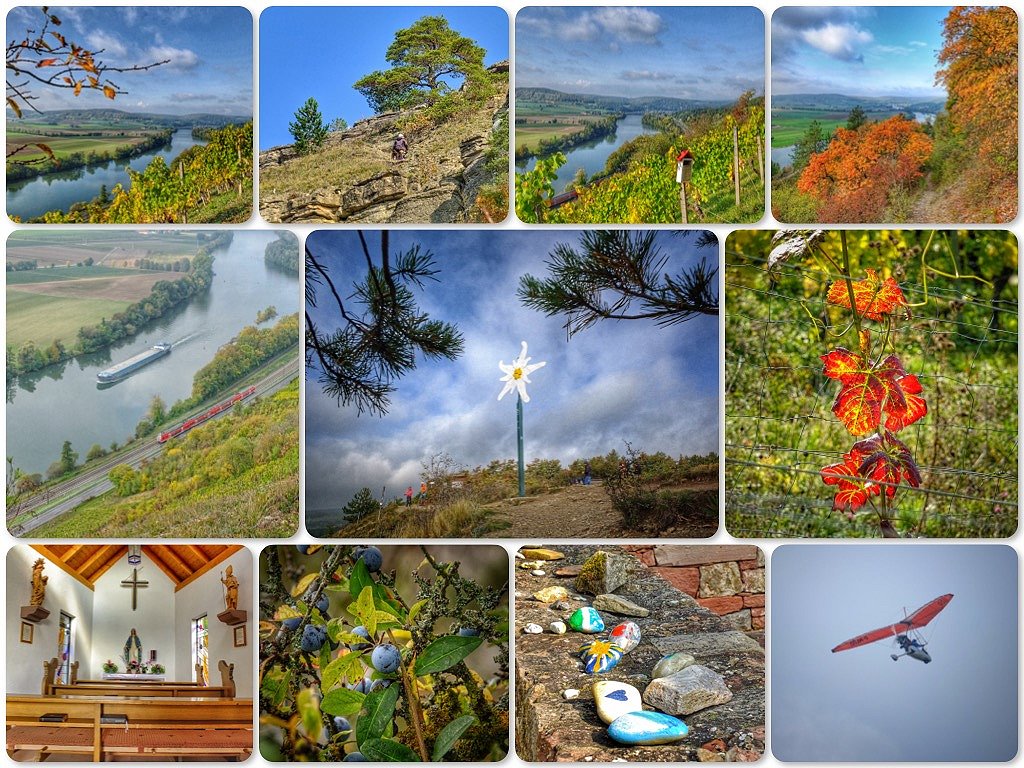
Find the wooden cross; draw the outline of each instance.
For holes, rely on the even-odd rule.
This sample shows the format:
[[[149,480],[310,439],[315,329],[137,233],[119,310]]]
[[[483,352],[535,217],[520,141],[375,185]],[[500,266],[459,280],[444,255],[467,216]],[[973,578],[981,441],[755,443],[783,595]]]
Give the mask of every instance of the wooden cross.
[[[121,581],[121,585],[124,587],[132,587],[132,610],[135,611],[137,606],[137,591],[139,587],[144,587],[148,586],[149,581],[140,581],[137,577],[137,568],[133,568],[132,579],[126,579]]]

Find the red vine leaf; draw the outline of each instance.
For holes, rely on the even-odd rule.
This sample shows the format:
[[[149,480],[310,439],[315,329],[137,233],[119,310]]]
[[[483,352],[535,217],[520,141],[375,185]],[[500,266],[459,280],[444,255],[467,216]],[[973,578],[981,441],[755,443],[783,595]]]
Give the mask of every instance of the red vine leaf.
[[[856,310],[862,317],[878,321],[882,319],[880,315],[891,313],[901,307],[906,307],[907,303],[897,282],[891,276],[882,281],[875,270],[868,268],[864,279],[852,282]],[[849,309],[851,307],[849,289],[845,280],[838,280],[830,286],[827,296],[827,302]]]
[[[888,356],[879,364],[872,364],[862,356],[841,347],[821,356],[824,363],[824,373],[827,377],[839,380],[842,385],[831,409],[853,436],[864,436],[878,430],[884,412],[886,429],[898,431],[922,418],[927,412],[926,402],[920,395],[922,388],[916,376],[907,373],[895,355]]]
[[[833,509],[855,511],[865,504],[870,496],[881,494],[883,487],[887,496],[892,498],[895,494],[899,483],[904,482],[913,487],[919,487],[921,482],[920,472],[908,447],[889,432],[882,437],[876,434],[854,444],[849,453],[844,454],[842,462],[823,467],[820,471],[824,483],[837,486],[833,505]]]

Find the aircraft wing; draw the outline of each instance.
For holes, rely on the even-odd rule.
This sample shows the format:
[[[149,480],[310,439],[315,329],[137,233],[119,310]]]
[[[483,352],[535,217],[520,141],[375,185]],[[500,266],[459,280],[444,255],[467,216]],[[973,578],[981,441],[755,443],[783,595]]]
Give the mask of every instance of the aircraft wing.
[[[899,622],[867,632],[844,642],[832,649],[833,653],[857,647],[905,633],[909,630],[919,628],[928,624],[953,598],[953,594],[946,594],[929,602]]]
[[[896,630],[896,625],[888,625],[857,636],[838,645],[832,649],[832,653],[850,649],[895,636],[898,632]]]

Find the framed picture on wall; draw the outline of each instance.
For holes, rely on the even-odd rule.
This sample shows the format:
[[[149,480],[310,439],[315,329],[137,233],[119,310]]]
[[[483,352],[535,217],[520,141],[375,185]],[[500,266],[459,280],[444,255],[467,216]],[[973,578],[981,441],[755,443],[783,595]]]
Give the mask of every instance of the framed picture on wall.
[[[20,640],[22,643],[33,644],[34,629],[34,625],[28,622],[22,621],[21,623]]]
[[[246,634],[246,624],[241,624],[234,627],[234,647],[243,647],[247,645]]]

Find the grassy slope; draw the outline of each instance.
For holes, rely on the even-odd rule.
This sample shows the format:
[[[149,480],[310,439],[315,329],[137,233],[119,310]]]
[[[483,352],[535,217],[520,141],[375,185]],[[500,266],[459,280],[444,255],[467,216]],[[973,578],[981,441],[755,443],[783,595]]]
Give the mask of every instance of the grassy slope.
[[[154,488],[123,498],[110,493],[90,501],[33,533],[43,537],[75,538],[158,536],[219,537],[286,537],[294,534],[298,526],[298,380],[274,395],[192,431],[186,437],[169,445],[145,470],[153,478]],[[248,447],[250,456],[260,459],[254,466],[233,472],[229,454],[234,447]]]
[[[74,341],[80,328],[98,323],[103,317],[108,317],[130,305],[128,301],[120,302],[102,299],[80,299],[60,298],[8,289],[6,297],[7,305],[7,327],[6,344],[18,346],[31,339],[39,347],[47,346],[56,339],[61,339],[67,345]]]

